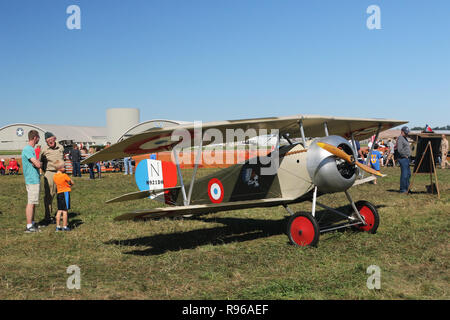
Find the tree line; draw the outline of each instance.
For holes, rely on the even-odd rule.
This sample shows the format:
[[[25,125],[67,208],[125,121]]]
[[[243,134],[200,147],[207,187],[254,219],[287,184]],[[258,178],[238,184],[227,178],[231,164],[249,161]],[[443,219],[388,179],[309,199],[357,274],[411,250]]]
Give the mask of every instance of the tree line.
[[[447,126],[437,127],[432,127],[433,132],[435,130],[450,130],[450,125],[445,125]],[[425,130],[425,126],[423,127],[414,127],[410,130]]]

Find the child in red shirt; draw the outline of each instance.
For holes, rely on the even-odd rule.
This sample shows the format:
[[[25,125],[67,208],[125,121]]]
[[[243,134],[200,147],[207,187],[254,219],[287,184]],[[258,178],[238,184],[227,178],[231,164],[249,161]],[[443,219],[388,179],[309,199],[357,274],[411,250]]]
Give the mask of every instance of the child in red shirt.
[[[53,178],[55,184],[57,188],[57,197],[58,211],[56,217],[56,231],[70,231],[70,228],[68,226],[68,219],[67,214],[70,207],[70,197],[71,187],[74,183],[73,182],[68,175],[64,173],[65,169],[64,162],[60,160],[55,163],[57,171]],[[60,220],[62,214],[63,220],[63,228],[60,227]]]

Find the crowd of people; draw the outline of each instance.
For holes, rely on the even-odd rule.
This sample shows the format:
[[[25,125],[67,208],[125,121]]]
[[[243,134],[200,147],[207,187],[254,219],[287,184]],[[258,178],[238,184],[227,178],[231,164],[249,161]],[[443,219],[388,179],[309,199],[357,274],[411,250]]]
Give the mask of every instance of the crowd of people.
[[[45,132],[44,138],[46,143],[41,150],[38,144],[40,137],[39,133],[35,130],[31,130],[28,134],[28,143],[22,151],[22,157],[23,173],[27,192],[26,219],[27,223],[25,231],[28,233],[38,232],[40,226],[46,226],[50,224],[56,224],[56,231],[70,231],[67,215],[70,208],[70,194],[74,181],[65,173],[64,148],[61,144],[57,143],[55,135],[50,132]],[[69,154],[73,169],[72,174],[73,177],[81,177],[80,165],[81,159],[81,152],[75,144]],[[44,218],[38,225],[35,221],[35,217],[36,205],[39,204],[40,184],[40,179],[41,175],[43,176],[44,195],[44,210],[45,214]],[[57,211],[56,216],[53,216],[53,201],[56,196],[57,200]],[[6,170],[11,167],[18,172],[18,166],[14,163],[12,158]],[[92,147],[89,153],[95,152]],[[91,178],[94,178],[92,171]],[[62,217],[62,227],[60,221]],[[100,168],[98,171],[100,176]]]
[[[410,164],[411,154],[411,148],[408,136],[411,130],[406,126],[401,128],[400,136],[396,139],[395,144],[393,140],[390,138],[385,146],[383,141],[379,141],[373,142],[373,148],[370,142],[368,146],[372,151],[368,162],[373,169],[380,171],[380,166],[388,166],[391,162],[394,167],[396,166],[396,161],[401,170],[400,179],[400,193],[406,193],[409,191],[409,187],[411,174]],[[445,134],[441,135],[440,152],[440,156],[438,159],[441,165],[441,169],[445,169],[449,164],[447,160],[449,144]],[[358,153],[364,162],[364,156],[358,149]],[[384,146],[384,151],[380,152],[379,148]]]
[[[5,174],[12,175],[17,175],[19,172],[19,165],[17,161],[13,156],[9,161],[9,162],[7,165],[5,159],[1,159],[0,162],[0,175],[7,175]]]
[[[28,142],[22,152],[23,173],[27,192],[26,219],[27,223],[25,231],[28,233],[39,232],[39,227],[51,224],[56,224],[56,231],[70,231],[68,224],[68,211],[70,208],[70,194],[74,181],[65,173],[66,169],[64,158],[64,147],[58,143],[54,134],[50,132],[45,132],[44,138],[46,143],[41,149],[39,144],[40,136],[36,130],[31,130],[28,134]],[[72,177],[81,177],[81,162],[85,156],[89,156],[100,150],[90,146],[89,151],[84,147],[79,148],[75,143],[72,149],[68,152],[68,157],[72,164]],[[40,185],[40,177],[43,176],[44,196],[44,218],[38,225],[35,221],[35,215],[36,207],[39,203]],[[101,177],[101,169],[102,163],[97,162],[88,164],[90,179],[95,179],[95,170],[97,173],[97,178]],[[7,167],[1,160],[0,172],[9,170],[17,173],[19,169],[17,162],[12,157]],[[127,163],[127,170],[124,174],[132,174],[131,158]],[[57,200],[57,212],[55,216],[53,214],[53,201],[56,196]],[[106,147],[109,147],[109,142]]]
[[[396,140],[392,139],[389,139],[386,141],[380,139],[376,141],[370,141],[367,148],[364,153],[358,146],[358,155],[359,159],[363,164],[366,160],[369,152],[373,145],[373,150],[377,150],[380,155],[378,159],[381,167],[388,166],[396,166],[396,161],[394,156],[396,147]]]
[[[410,144],[407,138],[410,130],[407,126],[401,127],[401,133],[394,143],[393,139],[388,139],[387,144],[382,140],[368,142],[368,148],[366,156],[362,151],[358,142],[357,145],[357,151],[359,159],[358,160],[371,166],[370,167],[379,172],[383,166],[388,166],[391,162],[394,167],[396,166],[396,160],[401,169],[400,182],[400,187],[399,189],[400,193],[407,193],[409,189],[410,177],[411,177],[410,164],[411,149]],[[373,182],[374,184],[378,183],[376,177]]]
[[[81,165],[81,161],[97,152],[101,150],[100,147],[89,147],[89,149],[81,145],[74,144],[71,150],[67,153],[66,157],[71,163],[72,172],[72,176],[77,177],[81,177],[83,173],[89,173],[89,179],[101,178],[102,171],[122,171],[122,164],[117,161],[105,161],[90,163],[86,165]],[[126,157],[124,160],[125,170],[125,174],[130,171],[132,172],[132,166],[129,166],[130,169],[127,168],[128,162],[132,162],[130,157],[129,161],[125,161]],[[110,143],[108,142],[105,147],[106,148],[110,147]]]

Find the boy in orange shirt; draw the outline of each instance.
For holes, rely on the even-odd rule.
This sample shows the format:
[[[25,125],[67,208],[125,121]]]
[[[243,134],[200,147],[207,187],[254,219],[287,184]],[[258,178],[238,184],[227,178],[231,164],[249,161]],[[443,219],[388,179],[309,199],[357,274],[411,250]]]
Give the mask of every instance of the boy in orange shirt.
[[[58,211],[56,217],[56,231],[70,231],[70,229],[67,225],[68,221],[67,213],[70,208],[70,197],[71,187],[74,183],[73,182],[68,175],[64,173],[65,169],[64,162],[58,159],[55,164],[57,171],[53,178],[55,184],[57,188],[57,199]],[[62,214],[63,220],[63,228],[60,227],[60,220]]]

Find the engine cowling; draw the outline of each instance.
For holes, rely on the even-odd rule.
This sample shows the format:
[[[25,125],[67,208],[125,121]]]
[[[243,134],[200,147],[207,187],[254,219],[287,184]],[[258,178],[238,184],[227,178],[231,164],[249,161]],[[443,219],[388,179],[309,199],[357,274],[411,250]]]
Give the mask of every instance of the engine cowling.
[[[348,154],[353,156],[355,158],[354,150],[349,142],[340,136],[329,136],[327,137],[319,138],[312,141],[308,149],[307,156],[307,169],[313,183],[318,187],[319,191],[326,193],[342,192],[351,187],[355,181],[358,173],[358,168],[342,159],[338,158],[317,145],[317,142],[323,142],[334,146],[340,148]]]

